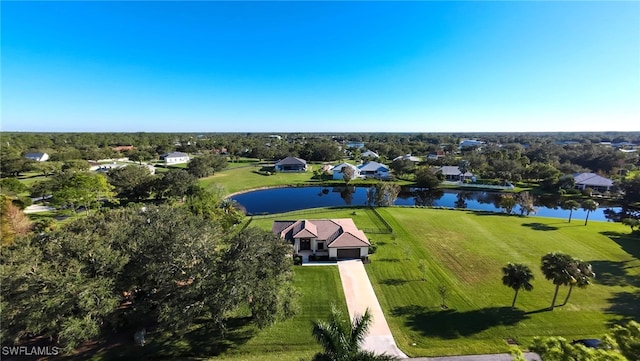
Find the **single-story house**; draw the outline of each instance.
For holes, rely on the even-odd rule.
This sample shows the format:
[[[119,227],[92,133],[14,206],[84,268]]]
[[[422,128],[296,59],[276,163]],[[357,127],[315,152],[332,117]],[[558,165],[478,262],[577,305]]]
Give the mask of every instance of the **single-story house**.
[[[365,143],[364,142],[350,141],[345,145],[349,148],[352,148],[359,149],[364,147],[365,145]]]
[[[364,151],[361,155],[362,158],[375,158],[375,159],[379,158],[379,155],[376,153],[370,150]]]
[[[360,169],[354,165],[344,162],[333,167],[333,179],[337,180],[340,179],[340,180],[344,179],[343,173],[343,169],[348,168],[349,168],[353,169],[354,173],[353,178],[357,178],[360,177]]]
[[[126,164],[122,164],[113,162],[115,163],[98,164],[94,164],[90,163],[90,170],[93,171],[104,173],[106,173],[112,170],[120,168],[127,166]]]
[[[598,175],[594,173],[577,173],[579,174],[574,174],[575,188],[583,190],[587,188],[590,188],[598,192],[605,192],[610,190],[613,185],[613,181],[607,178]]]
[[[485,142],[476,140],[474,139],[464,139],[466,140],[462,140],[459,145],[459,149],[467,148],[480,147],[485,144]]]
[[[310,255],[314,254],[318,256],[327,256],[331,259],[337,259],[360,258],[367,256],[370,243],[363,231],[359,230],[351,218],[339,219],[302,220],[292,221],[274,221],[272,228],[273,233],[290,242],[294,248],[294,253],[303,256],[303,260]]]
[[[428,155],[428,159],[431,160],[436,160],[440,158],[442,158],[446,156],[445,152],[441,150],[440,150],[433,153],[429,153]]]
[[[359,166],[360,175],[366,178],[389,178],[389,169],[386,165],[376,162],[372,161],[366,163]]]
[[[307,163],[305,160],[295,157],[287,157],[275,163],[275,170],[282,172],[305,172],[307,169]]]
[[[41,162],[47,161],[50,157],[47,153],[39,152],[29,152],[31,153],[26,153],[24,156],[25,158],[36,161]]]
[[[420,158],[413,156],[410,154],[405,154],[407,155],[399,156],[393,159],[393,161],[402,160],[407,160],[415,163],[420,162]]]
[[[188,154],[181,152],[170,152],[172,153],[167,153],[160,156],[160,160],[163,160],[165,164],[180,164],[189,162],[190,158]]]
[[[475,176],[470,172],[468,171],[463,174],[462,173],[458,166],[442,166],[438,171],[444,175],[446,181],[463,181],[467,179],[471,179]]]

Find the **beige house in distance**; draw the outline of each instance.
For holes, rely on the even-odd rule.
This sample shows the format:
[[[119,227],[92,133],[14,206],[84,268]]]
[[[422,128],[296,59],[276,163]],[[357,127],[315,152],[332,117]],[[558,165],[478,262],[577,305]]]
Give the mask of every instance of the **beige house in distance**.
[[[332,219],[285,221],[274,221],[272,229],[273,233],[290,242],[294,247],[294,254],[302,255],[303,261],[307,261],[309,255],[326,256],[334,260],[341,259],[358,258],[367,257],[370,243],[363,231],[359,230],[354,223],[352,219],[346,218],[344,219]]]

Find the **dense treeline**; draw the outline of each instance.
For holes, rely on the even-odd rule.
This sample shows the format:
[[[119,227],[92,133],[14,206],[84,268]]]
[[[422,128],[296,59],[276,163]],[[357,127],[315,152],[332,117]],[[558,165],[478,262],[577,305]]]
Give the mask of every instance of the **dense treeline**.
[[[1,258],[2,345],[8,345],[30,336],[47,336],[70,352],[81,343],[115,331],[129,333],[147,328],[157,328],[179,334],[189,329],[196,319],[207,322],[205,327],[222,329],[231,311],[247,309],[258,326],[263,326],[295,312],[295,294],[291,286],[291,246],[269,232],[252,228],[230,233],[222,220],[206,212],[192,212],[199,207],[177,206],[152,206],[146,205],[99,212],[87,217],[82,217],[58,230],[18,238],[10,245],[4,246]]]

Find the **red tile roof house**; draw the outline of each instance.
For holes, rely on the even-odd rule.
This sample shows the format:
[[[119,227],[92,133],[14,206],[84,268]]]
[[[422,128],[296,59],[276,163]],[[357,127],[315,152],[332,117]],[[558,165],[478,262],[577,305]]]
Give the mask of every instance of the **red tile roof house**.
[[[368,256],[368,250],[370,243],[363,231],[359,230],[351,218],[340,219],[301,220],[293,221],[274,221],[272,229],[273,233],[288,241],[290,241],[294,247],[294,253],[302,256],[303,262],[307,262],[310,255],[327,256],[332,260],[353,258],[358,259]]]
[[[277,162],[274,166],[275,170],[281,172],[305,172],[307,169],[307,164],[305,160],[299,158],[293,157],[287,157]]]

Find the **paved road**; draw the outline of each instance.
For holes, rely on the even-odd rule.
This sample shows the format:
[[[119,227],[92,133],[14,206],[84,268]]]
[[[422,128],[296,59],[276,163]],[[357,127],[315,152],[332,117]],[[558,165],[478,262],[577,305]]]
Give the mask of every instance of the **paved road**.
[[[364,266],[360,260],[338,261],[338,266],[348,309],[350,318],[353,319],[356,314],[363,314],[368,307],[373,318],[371,327],[364,343],[363,348],[374,352],[378,354],[384,353],[402,358],[408,358],[396,345],[381,308],[366,272]]]
[[[44,212],[54,210],[54,208],[48,206],[38,205],[30,205],[24,209],[24,213],[31,213]]]

